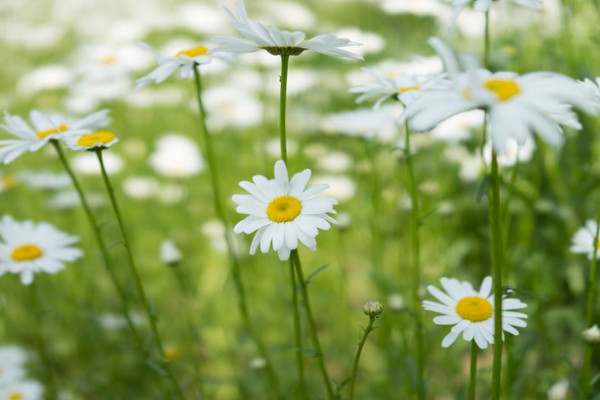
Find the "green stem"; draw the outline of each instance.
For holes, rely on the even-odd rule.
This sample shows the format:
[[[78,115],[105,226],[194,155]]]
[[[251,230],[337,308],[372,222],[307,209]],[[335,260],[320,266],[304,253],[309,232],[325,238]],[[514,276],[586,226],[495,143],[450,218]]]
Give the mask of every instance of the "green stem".
[[[91,226],[94,237],[100,251],[102,262],[116,290],[121,303],[122,311],[125,320],[139,350],[144,354],[144,349],[143,342],[132,320],[128,302],[125,291],[118,280],[109,254],[108,248],[101,234],[101,230],[93,213],[82,188],[69,163],[62,150],[61,144],[57,141],[50,141],[54,146],[64,168],[70,178],[72,183],[76,190],[90,226]]]
[[[491,181],[491,190],[488,195],[490,224],[491,258],[493,286],[494,300],[494,343],[492,377],[492,385],[491,400],[500,400],[501,384],[502,352],[503,343],[502,336],[502,284],[503,250],[500,217],[500,177],[497,157],[496,153],[492,150]]]
[[[287,164],[287,153],[286,130],[286,108],[287,86],[288,71],[289,55],[281,55],[281,74],[280,79],[281,83],[280,88],[280,135],[281,157],[283,161]]]
[[[151,330],[153,339],[167,376],[171,382],[177,397],[181,400],[185,400],[185,396],[175,375],[169,362],[165,362],[163,352],[164,351],[163,342],[157,326],[157,317],[151,306],[142,283],[135,261],[128,236],[113,188],[106,170],[102,154],[102,148],[95,150],[100,167],[103,179],[115,216],[116,216],[126,252],[131,273],[134,279],[136,289],[141,299]]]
[[[38,324],[38,328],[36,330],[36,344],[39,357],[43,367],[44,375],[44,381],[46,388],[46,392],[49,400],[55,400],[58,398],[58,394],[54,377],[52,364],[50,360],[43,335],[44,330],[40,327],[44,326],[43,321],[43,317],[44,313],[41,296],[40,296],[38,284],[34,281],[31,288],[33,292],[35,312]]]
[[[591,327],[594,321],[597,286],[598,252],[595,245],[591,262],[587,288],[586,323],[585,328],[587,329]],[[584,341],[584,349],[582,371],[580,381],[581,400],[588,400],[590,392],[590,376],[593,347],[588,343]],[[599,207],[596,219],[598,226],[595,233],[593,243],[597,244],[600,237],[600,222],[600,207]]]
[[[315,356],[317,359],[319,367],[327,392],[329,400],[335,400],[334,390],[325,365],[322,348],[320,343],[314,318],[311,308],[305,279],[297,250],[291,250],[291,257],[292,261],[295,266],[297,276],[303,300],[304,307],[309,325],[311,339],[316,352]]]
[[[410,144],[410,132],[407,124],[405,124],[405,157],[409,190],[411,200],[410,225],[410,236],[412,263],[412,296],[416,327],[417,376],[418,380],[417,396],[419,400],[424,400],[426,396],[426,392],[424,371],[425,367],[424,343],[422,321],[422,310],[419,293],[419,288],[421,284],[420,258],[419,223],[419,216],[420,210],[419,203],[418,190],[415,177]]]
[[[241,273],[240,264],[234,249],[230,226],[226,216],[226,208],[222,198],[217,164],[210,134],[206,122],[206,113],[202,98],[202,81],[198,65],[194,69],[194,74],[199,113],[202,139],[204,143],[204,152],[208,163],[208,167],[213,194],[213,201],[215,210],[217,215],[225,229],[225,241],[231,264],[232,275],[234,283],[238,296],[238,307],[246,328],[250,334],[260,355],[266,361],[265,370],[271,387],[277,398],[283,399],[279,383],[265,345],[254,327],[247,305],[246,294]]]
[[[376,317],[373,316],[369,317],[369,322],[366,328],[364,329],[363,334],[358,344],[358,346],[354,361],[351,379],[350,384],[350,392],[348,400],[353,400],[355,391],[355,384],[357,376],[357,372],[360,359],[362,351],[367,339],[368,335],[374,330],[373,327]]]
[[[292,296],[293,315],[294,323],[295,347],[296,360],[299,377],[299,382],[301,394],[304,400],[308,400],[308,394],[306,390],[306,385],[303,360],[300,318],[298,304],[297,287],[293,261],[291,258],[290,263],[290,272]]]
[[[471,353],[470,372],[470,376],[468,396],[468,400],[475,400],[476,396],[476,391],[477,369],[477,364],[478,350],[476,342],[472,339],[471,346]]]

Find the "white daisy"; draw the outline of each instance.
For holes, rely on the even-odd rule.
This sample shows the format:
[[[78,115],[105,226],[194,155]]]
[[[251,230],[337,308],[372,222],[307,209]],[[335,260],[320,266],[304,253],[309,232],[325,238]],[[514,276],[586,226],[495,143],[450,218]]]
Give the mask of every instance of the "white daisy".
[[[182,259],[182,254],[173,240],[164,240],[160,245],[160,259],[166,264],[171,265],[175,265],[179,263]]]
[[[24,366],[26,359],[26,354],[20,347],[14,346],[0,346],[0,387],[9,383],[18,381],[24,378],[26,374]]]
[[[17,222],[9,216],[4,216],[0,221],[0,275],[8,272],[20,275],[22,284],[28,285],[33,282],[34,274],[40,272],[55,273],[65,268],[65,262],[75,261],[83,255],[81,250],[70,246],[80,240],[76,237],[68,235],[58,230],[48,223],[35,223],[31,221]]]
[[[51,140],[56,140],[74,134],[81,134],[89,132],[93,129],[105,126],[111,121],[108,116],[109,110],[103,110],[92,114],[82,119],[72,121],[59,114],[43,113],[37,110],[30,111],[30,119],[31,125],[26,122],[23,118],[11,115],[5,111],[4,118],[4,124],[0,126],[3,130],[16,137],[16,139],[0,140],[0,163],[8,164],[27,151],[33,152],[38,150]]]
[[[158,174],[170,178],[186,178],[199,174],[204,168],[204,162],[197,144],[186,136],[178,133],[171,133],[161,136],[156,143],[156,151],[151,155],[149,160],[152,167]]]
[[[118,142],[119,140],[112,132],[106,131],[98,131],[90,133],[72,135],[65,139],[67,146],[74,150],[82,151],[93,150],[102,150],[110,147]]]
[[[454,24],[459,15],[464,9],[470,5],[473,5],[474,10],[483,13],[488,12],[491,4],[493,0],[442,0],[445,2],[450,4],[453,8],[453,12],[451,21],[453,25]],[[542,8],[542,0],[508,0],[515,4],[530,8],[534,10],[540,11]]]
[[[5,191],[10,190],[16,187],[18,183],[18,180],[14,177],[0,172],[0,193],[4,192]]]
[[[385,106],[376,110],[369,108],[363,108],[331,114],[325,117],[320,124],[321,129],[327,133],[338,134],[343,134],[349,136],[358,137],[369,140],[375,139],[387,143],[391,142],[395,139],[397,132],[397,111],[395,107],[391,106]]]
[[[69,175],[65,173],[40,172],[28,171],[24,171],[18,174],[19,180],[24,182],[30,189],[49,190],[60,189],[71,185],[71,181]]]
[[[249,215],[234,227],[234,232],[250,234],[257,231],[253,239],[250,250],[250,254],[255,254],[259,245],[262,252],[266,254],[273,243],[273,250],[277,251],[280,259],[285,260],[289,259],[290,251],[298,248],[299,241],[312,250],[316,251],[316,238],[319,229],[328,230],[331,223],[337,223],[328,213],[336,214],[333,207],[337,202],[334,198],[316,195],[329,187],[325,184],[315,185],[305,190],[307,184],[311,176],[311,170],[307,169],[294,175],[289,181],[286,165],[280,160],[275,163],[274,171],[275,179],[268,179],[260,175],[253,176],[253,182],[243,181],[239,185],[251,194],[247,195],[233,195],[233,201],[239,206],[235,209],[240,213]]]
[[[471,55],[462,55],[459,59],[450,47],[438,38],[433,38],[429,41],[443,60],[450,80],[438,81],[436,86],[424,91],[406,108],[403,118],[408,118],[411,130],[416,132],[429,131],[439,123],[456,114],[473,109],[487,109],[492,142],[494,150],[499,153],[504,151],[507,137],[514,137],[521,145],[535,131],[551,145],[557,146],[563,143],[563,132],[560,125],[568,121],[568,126],[577,127],[573,122],[576,118],[571,107],[576,107],[592,114],[599,112],[599,106],[581,84],[570,78],[556,73],[544,72],[534,72],[520,76],[511,72],[503,72],[493,73],[479,67],[477,60]]]
[[[164,56],[155,51],[152,47],[145,43],[141,42],[138,45],[154,53],[159,66],[145,76],[137,80],[136,88],[140,88],[153,82],[160,83],[164,81],[178,69],[180,69],[180,77],[185,78],[189,77],[193,69],[196,65],[207,64],[211,62],[211,52],[206,46],[199,46],[177,52],[174,56]]]
[[[252,53],[263,49],[274,55],[298,55],[307,50],[311,50],[323,54],[340,57],[362,60],[362,57],[349,51],[341,49],[340,47],[355,46],[360,44],[346,39],[339,38],[332,34],[324,34],[318,35],[306,41],[304,32],[281,30],[273,26],[266,27],[259,23],[248,18],[243,0],[238,0],[235,14],[226,8],[227,12],[231,18],[233,26],[243,38],[231,36],[216,36],[210,39],[223,45],[216,48],[212,52]]]
[[[2,386],[0,386],[0,400],[43,400],[43,387],[38,382],[32,381],[16,381],[16,382]]]
[[[454,325],[448,335],[443,339],[442,347],[447,348],[463,333],[463,339],[467,341],[475,340],[476,344],[483,350],[494,343],[494,298],[491,292],[492,286],[492,278],[488,276],[483,280],[480,290],[476,291],[468,281],[461,282],[456,279],[441,278],[441,283],[445,293],[432,285],[427,286],[428,292],[441,302],[424,301],[423,305],[426,310],[442,314],[434,318],[434,323],[440,325]],[[508,298],[502,300],[502,319],[503,331],[516,335],[520,334],[515,327],[526,327],[526,321],[527,315],[513,310],[525,308],[526,304],[515,298]]]
[[[594,242],[598,228],[598,223],[592,220],[588,220],[583,227],[576,231],[572,239],[572,244],[570,251],[577,254],[587,254],[589,259],[592,260],[595,252],[600,259],[600,240],[594,244]]]

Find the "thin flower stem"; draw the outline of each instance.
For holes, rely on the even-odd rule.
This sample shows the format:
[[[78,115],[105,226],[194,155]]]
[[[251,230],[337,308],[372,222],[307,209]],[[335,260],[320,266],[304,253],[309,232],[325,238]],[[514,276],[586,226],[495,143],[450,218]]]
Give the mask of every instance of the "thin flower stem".
[[[319,367],[327,392],[329,400],[335,400],[335,393],[325,365],[323,351],[320,343],[314,318],[311,308],[308,294],[307,287],[297,249],[292,251],[291,252],[291,258],[296,270],[298,281],[302,296],[304,307],[309,325],[311,339],[316,352],[315,356],[317,359]]]
[[[477,366],[478,348],[476,343],[473,339],[471,342],[471,349],[470,372],[470,377],[468,395],[468,400],[475,400],[476,396]]]
[[[286,129],[286,108],[287,86],[289,55],[281,55],[280,96],[280,136],[281,156],[283,161],[287,164],[287,152]]]
[[[587,290],[586,321],[585,329],[586,329],[591,327],[594,321],[597,287],[598,252],[597,248],[597,244],[600,238],[600,225],[599,223],[594,236],[594,250],[591,262],[589,275],[588,279]],[[584,346],[582,370],[580,381],[580,391],[582,400],[588,400],[590,392],[590,375],[593,347],[588,343],[584,341]],[[599,206],[596,222],[600,221],[600,208]]]
[[[132,320],[127,297],[125,291],[118,280],[109,254],[108,248],[101,234],[101,230],[93,213],[84,192],[67,159],[65,156],[59,141],[52,141],[60,160],[72,183],[75,188],[87,218],[88,222],[92,229],[93,235],[101,254],[102,263],[107,271],[120,300],[124,318],[138,348],[145,357],[143,342]]]
[[[226,217],[225,206],[222,198],[217,164],[210,134],[206,122],[206,113],[202,98],[202,82],[199,67],[195,65],[194,74],[200,121],[201,133],[204,144],[203,149],[208,163],[208,167],[213,194],[214,207],[217,215],[225,229],[225,241],[231,264],[232,275],[234,283],[238,296],[238,307],[244,323],[245,327],[250,334],[260,355],[266,361],[265,370],[271,387],[277,398],[283,399],[279,382],[266,348],[260,336],[254,327],[247,305],[247,301],[246,294],[241,273],[240,264],[234,249],[230,226]]]
[[[362,351],[367,339],[368,335],[374,330],[373,326],[376,319],[376,316],[370,316],[368,326],[363,330],[363,334],[359,342],[356,354],[354,360],[352,374],[350,384],[350,391],[349,395],[348,400],[353,400],[355,391],[355,384],[357,376],[358,367]]]
[[[410,224],[410,232],[412,264],[412,296],[415,320],[416,324],[415,329],[416,338],[417,366],[417,396],[419,400],[424,400],[426,396],[425,376],[424,372],[425,366],[424,343],[422,321],[422,310],[420,302],[419,289],[421,282],[420,259],[419,222],[419,215],[420,211],[418,193],[412,160],[410,141],[410,132],[407,124],[405,124],[405,160],[411,201]]]
[[[292,259],[290,259],[290,278],[291,283],[294,327],[296,360],[299,378],[300,389],[303,400],[308,400],[308,394],[306,389],[306,385],[303,360],[301,331],[300,318],[298,306],[297,286],[294,268],[294,263]]]
[[[502,354],[503,341],[502,336],[502,282],[503,250],[500,217],[500,176],[496,152],[492,151],[491,176],[491,189],[488,195],[490,226],[491,256],[494,302],[494,342],[492,377],[492,385],[491,400],[500,400],[501,384]]]
[[[45,383],[48,400],[56,400],[58,396],[55,379],[54,380],[53,368],[46,346],[45,339],[43,335],[44,330],[41,328],[43,325],[43,317],[44,313],[41,296],[40,296],[38,284],[34,281],[30,288],[33,292],[35,312],[38,324],[38,328],[36,330],[36,343],[38,354],[44,370],[44,383]]]
[[[137,291],[141,299],[152,333],[152,337],[160,358],[162,360],[161,364],[165,371],[168,378],[171,382],[177,398],[181,400],[185,400],[185,396],[169,362],[164,360],[163,350],[164,352],[163,342],[157,326],[157,315],[152,309],[141,280],[135,261],[127,233],[114,191],[105,167],[101,149],[97,149],[95,152],[100,166],[103,179],[114,213],[117,219],[127,256],[131,274],[133,275],[134,280]]]

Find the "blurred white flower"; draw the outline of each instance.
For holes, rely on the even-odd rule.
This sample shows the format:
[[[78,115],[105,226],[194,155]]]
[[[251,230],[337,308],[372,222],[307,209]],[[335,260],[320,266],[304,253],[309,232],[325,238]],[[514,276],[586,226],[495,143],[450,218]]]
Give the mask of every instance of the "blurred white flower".
[[[401,311],[405,309],[406,305],[403,296],[397,293],[392,293],[388,298],[388,308],[393,311]]]
[[[442,122],[431,131],[431,136],[433,139],[451,143],[456,143],[461,141],[465,141],[471,138],[473,131],[479,129],[483,129],[484,115],[483,111],[479,110],[471,110],[451,117]]]
[[[272,24],[276,23],[294,29],[312,29],[315,25],[317,21],[315,15],[307,8],[302,4],[298,2],[286,1],[269,1],[267,2],[262,2],[261,7],[266,13],[263,19],[266,23]]]
[[[346,201],[354,198],[356,191],[356,184],[350,177],[341,175],[342,176],[334,175],[316,175],[313,180],[313,183],[317,185],[322,184],[327,184],[329,187],[323,191],[323,195],[329,196],[341,201]]]
[[[68,190],[66,191],[62,191],[55,194],[48,199],[47,206],[54,209],[71,209],[81,207],[81,201],[78,193],[74,190]],[[86,194],[88,204],[93,208],[98,208],[104,204],[104,196],[98,193],[93,192]]]
[[[19,381],[25,377],[26,373],[24,366],[27,357],[25,352],[19,346],[13,346],[5,345],[0,347],[0,387],[13,382]]]
[[[66,87],[73,81],[73,73],[69,69],[62,65],[47,65],[45,66],[39,67],[32,71],[21,76],[17,84],[17,91],[23,95],[34,95],[41,91],[61,89]]]
[[[171,178],[185,178],[196,175],[202,171],[204,167],[204,163],[198,147],[195,141],[182,134],[174,133],[169,133],[161,136],[156,142],[156,150],[150,157],[150,163],[153,169],[160,175]]]
[[[101,175],[101,169],[98,160],[95,154],[91,153],[82,153],[73,158],[72,163],[74,170],[78,173],[86,175]],[[120,156],[113,152],[107,152],[102,155],[107,173],[111,175],[119,173],[123,169],[124,163],[123,159]]]
[[[458,16],[464,9],[472,4],[475,11],[482,13],[488,12],[491,4],[494,0],[442,0],[445,2],[450,4],[453,8],[452,21],[455,21]],[[542,9],[542,0],[506,0],[512,2],[512,3],[527,7],[538,11]]]
[[[552,385],[548,391],[548,400],[568,400],[570,391],[569,388],[569,381],[566,379],[564,379],[559,381]]]
[[[396,134],[397,127],[396,122],[395,108],[386,107],[382,107],[378,110],[368,109],[360,109],[332,114],[326,117],[321,124],[321,128],[327,133],[335,133],[367,139],[377,139],[384,142],[392,142]]]
[[[281,144],[279,138],[273,138],[264,144],[265,149],[268,155],[274,158],[278,159],[281,155]],[[288,156],[293,156],[297,153],[299,148],[298,144],[295,140],[291,139],[286,139],[287,152]]]
[[[384,49],[385,43],[385,39],[381,35],[371,32],[363,31],[357,28],[343,28],[336,32],[337,36],[342,37],[352,37],[362,45],[349,46],[349,49],[362,56],[363,55],[371,53],[377,53]]]
[[[177,6],[172,23],[173,26],[178,26],[189,30],[195,32],[206,34],[215,34],[222,30],[227,21],[220,9],[209,4],[205,4],[197,2],[187,2]]]
[[[389,14],[409,14],[421,16],[431,16],[440,19],[444,19],[449,17],[451,13],[445,8],[440,6],[439,0],[404,0],[400,1],[394,0],[380,0],[382,10]]]
[[[149,177],[137,176],[139,177],[129,177],[125,179],[122,185],[124,193],[129,197],[135,199],[142,200],[150,198],[156,196],[159,189],[159,185],[155,178]]]
[[[176,245],[174,241],[170,240],[164,240],[160,245],[160,259],[165,263],[169,265],[173,265],[177,264],[182,261],[182,256],[181,252]]]
[[[263,109],[263,105],[254,95],[235,86],[225,85],[220,85],[208,89],[203,92],[203,96],[208,116],[208,124],[212,131],[232,126],[239,127],[244,127],[256,125],[262,122]]]
[[[64,188],[70,185],[71,183],[70,177],[65,173],[38,172],[24,171],[18,174],[19,180],[24,182],[29,187],[33,189],[48,190]]]
[[[354,161],[351,156],[344,152],[338,151],[328,153],[317,159],[317,164],[320,169],[327,172],[337,173],[341,173],[346,171],[350,168]]]
[[[184,196],[185,192],[184,187],[177,183],[169,182],[171,183],[166,183],[160,186],[157,195],[158,199],[164,204],[176,204],[180,203]]]
[[[587,254],[590,261],[593,257],[595,252],[599,258],[600,256],[600,238],[596,244],[594,241],[598,225],[596,221],[591,220],[587,220],[584,226],[577,231],[575,233],[572,239],[572,245],[570,249],[571,252],[577,254]]]
[[[516,139],[512,138],[507,139],[504,151],[497,154],[497,160],[500,167],[513,167],[517,162],[522,163],[530,161],[536,148],[534,139],[530,137],[521,144],[518,143]],[[483,152],[484,160],[487,165],[491,165],[492,157],[492,144],[488,141],[484,146]]]
[[[43,400],[43,387],[38,383],[34,381],[24,380],[20,381],[17,381],[0,387],[0,399],[6,399],[11,400],[15,399],[22,400]]]
[[[596,324],[593,325],[593,326],[583,331],[582,334],[583,338],[589,343],[595,344],[600,343],[600,330]]]
[[[19,179],[16,178],[11,175],[3,174],[5,173],[0,172],[0,193],[15,188],[18,184]]]
[[[127,95],[125,99],[128,105],[138,108],[152,108],[156,106],[172,106],[184,102],[184,95],[180,88],[174,87],[160,87],[156,88],[144,88],[133,92]]]

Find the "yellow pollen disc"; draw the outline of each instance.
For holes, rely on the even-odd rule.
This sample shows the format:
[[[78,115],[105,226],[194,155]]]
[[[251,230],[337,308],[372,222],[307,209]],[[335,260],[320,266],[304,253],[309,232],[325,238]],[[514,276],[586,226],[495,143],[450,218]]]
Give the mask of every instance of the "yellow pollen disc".
[[[52,134],[55,134],[60,132],[65,131],[69,128],[68,127],[67,125],[62,124],[62,125],[57,126],[59,127],[36,132],[36,136],[40,139],[42,139]]]
[[[14,248],[11,255],[14,260],[19,262],[30,261],[40,258],[43,254],[43,250],[39,247],[35,245],[31,244],[25,244]]]
[[[8,399],[11,400],[21,400],[25,399],[24,394],[20,392],[14,392],[10,394],[9,395]]]
[[[487,89],[495,93],[498,99],[502,101],[506,101],[516,95],[520,93],[520,88],[518,84],[512,80],[496,79],[493,79],[485,81],[484,86]]]
[[[106,145],[116,139],[115,135],[110,132],[106,131],[97,132],[81,136],[76,143],[80,146],[87,147],[91,147],[98,144]]]
[[[596,244],[596,249],[599,250],[600,250],[600,240],[599,238]]]
[[[203,46],[199,46],[197,47],[180,51],[176,54],[176,58],[182,55],[185,55],[191,58],[192,58],[207,54],[209,49],[207,47]]]
[[[421,90],[421,87],[419,86],[406,86],[408,87],[403,87],[398,90],[400,91],[398,92],[403,93],[411,91],[417,91]]]
[[[115,56],[111,55],[105,57],[100,60],[100,63],[104,65],[109,65],[114,63],[118,60],[117,59]]]
[[[15,187],[16,186],[16,182],[15,179],[9,176],[7,176],[2,178],[1,183],[5,190],[6,189],[11,189]]]
[[[163,354],[167,359],[172,360],[173,360],[179,357],[180,353],[179,349],[173,346],[166,345],[163,349]]]
[[[299,199],[290,195],[285,195],[276,198],[271,201],[267,207],[266,213],[269,219],[274,222],[280,223],[293,221],[302,211],[302,205]]]
[[[493,316],[493,308],[491,303],[486,299],[476,296],[466,297],[457,302],[455,309],[461,318],[474,322],[479,322],[487,320]]]

